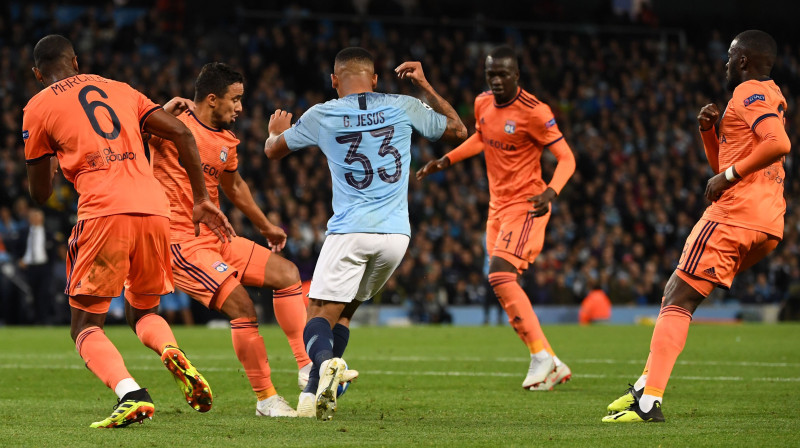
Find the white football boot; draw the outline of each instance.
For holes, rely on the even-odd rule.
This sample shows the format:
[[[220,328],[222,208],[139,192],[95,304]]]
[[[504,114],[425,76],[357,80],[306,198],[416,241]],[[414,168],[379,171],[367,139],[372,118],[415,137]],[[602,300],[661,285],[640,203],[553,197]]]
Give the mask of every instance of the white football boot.
[[[282,396],[276,394],[264,400],[261,400],[257,402],[256,416],[277,417],[298,417],[297,413]]]
[[[554,386],[565,383],[571,379],[572,372],[566,364],[562,362],[548,375],[545,381],[528,389],[532,391],[548,391],[553,390]]]
[[[337,391],[343,375],[347,368],[346,363],[340,358],[333,358],[323,362],[320,368],[320,379],[318,388],[316,394],[316,415],[318,420],[327,421],[332,419],[336,410],[337,402]]]
[[[546,381],[548,376],[556,369],[554,358],[544,350],[531,356],[531,361],[527,375],[522,384],[523,389],[535,390],[535,388]]]
[[[309,374],[311,370],[312,362],[310,362],[298,370],[298,385],[301,391],[305,389],[309,379]]]
[[[312,418],[316,417],[315,394],[308,392],[301,392],[299,396],[297,408],[297,417],[307,417]]]

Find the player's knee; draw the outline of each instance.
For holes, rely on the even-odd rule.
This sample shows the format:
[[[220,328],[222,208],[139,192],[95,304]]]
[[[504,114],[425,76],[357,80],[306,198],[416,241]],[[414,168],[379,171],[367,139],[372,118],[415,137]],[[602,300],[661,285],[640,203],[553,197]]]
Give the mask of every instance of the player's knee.
[[[300,282],[300,277],[298,268],[294,263],[285,259],[274,256],[270,259],[275,261],[268,264],[265,276],[264,287],[275,289],[283,289]]]

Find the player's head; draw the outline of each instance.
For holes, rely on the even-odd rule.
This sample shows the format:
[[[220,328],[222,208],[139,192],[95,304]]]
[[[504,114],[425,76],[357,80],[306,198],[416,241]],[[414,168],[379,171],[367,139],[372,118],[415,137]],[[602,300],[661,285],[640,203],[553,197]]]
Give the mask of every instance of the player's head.
[[[334,62],[334,72],[331,76],[332,85],[337,91],[341,97],[351,93],[359,93],[365,91],[373,91],[377,83],[377,75],[374,69],[374,60],[371,54],[365,49],[358,47],[349,47],[340,51],[336,56]]]
[[[728,51],[727,74],[727,88],[732,91],[741,83],[747,80],[758,79],[769,76],[777,55],[777,43],[768,33],[758,30],[749,30],[741,33],[734,38]]]
[[[78,73],[78,68],[77,59],[71,42],[66,38],[60,35],[48,35],[38,41],[34,48],[34,64],[33,71],[35,76],[38,81],[45,85],[51,83],[64,77],[71,76]]]
[[[504,103],[510,101],[517,93],[519,75],[519,71],[516,54],[512,48],[504,45],[493,49],[487,56],[485,62],[485,73],[487,83],[498,103]]]
[[[242,108],[241,102],[244,91],[244,79],[242,74],[234,70],[226,64],[214,61],[203,66],[195,84],[195,96],[194,101],[198,109],[209,108],[211,113],[211,125],[216,128],[225,129],[231,129]]]

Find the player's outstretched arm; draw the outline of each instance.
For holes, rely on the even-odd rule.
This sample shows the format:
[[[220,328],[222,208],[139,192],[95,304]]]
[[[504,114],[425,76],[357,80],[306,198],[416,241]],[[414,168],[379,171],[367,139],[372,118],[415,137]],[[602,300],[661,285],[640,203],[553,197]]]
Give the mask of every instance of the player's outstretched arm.
[[[437,93],[426,79],[422,69],[421,63],[417,61],[407,61],[398,66],[395,71],[400,79],[410,79],[414,85],[418,86],[422,91],[426,101],[431,107],[435,111],[445,116],[447,120],[447,125],[445,130],[439,140],[450,144],[456,145],[464,141],[468,135],[467,129],[452,106]]]
[[[262,235],[266,238],[273,252],[277,252],[283,249],[286,243],[287,236],[283,229],[271,223],[255,202],[248,185],[238,172],[230,172],[224,171],[220,177],[220,184],[225,194],[238,209],[242,211],[259,230]]]
[[[144,125],[143,130],[165,139],[173,141],[177,147],[182,166],[186,171],[189,177],[193,195],[194,203],[193,215],[192,219],[195,225],[195,235],[199,236],[199,224],[203,223],[222,241],[229,240],[236,235],[234,230],[222,212],[211,202],[206,188],[200,159],[195,140],[190,130],[179,120],[163,110],[157,110],[148,117]]]
[[[51,195],[53,191],[52,182],[59,163],[55,157],[46,157],[42,159],[26,165],[29,188],[30,195],[35,202],[39,204],[44,204]]]
[[[265,142],[264,152],[269,159],[274,160],[281,159],[291,152],[282,134],[287,129],[291,126],[292,113],[278,109],[270,116],[268,127],[269,136]]]

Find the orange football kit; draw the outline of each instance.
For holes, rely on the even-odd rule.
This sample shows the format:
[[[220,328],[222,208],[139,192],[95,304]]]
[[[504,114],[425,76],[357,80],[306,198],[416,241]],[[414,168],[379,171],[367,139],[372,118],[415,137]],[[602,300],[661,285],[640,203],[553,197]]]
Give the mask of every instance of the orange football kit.
[[[170,141],[153,137],[149,142],[154,148],[155,175],[165,189],[173,214],[170,222],[172,267],[176,286],[211,309],[219,310],[222,305],[216,299],[224,299],[239,283],[261,287],[265,277],[265,268],[271,253],[268,249],[242,237],[236,237],[230,242],[221,243],[209,229],[203,229],[199,237],[194,237],[194,225],[191,220],[193,201],[189,178],[181,166],[176,146]],[[219,193],[220,175],[224,172],[235,172],[238,167],[237,146],[240,142],[230,131],[208,127],[197,119],[193,113],[187,111],[178,117],[192,132],[196,141],[204,173],[206,188],[213,203],[219,207]]]
[[[127,84],[89,74],[79,74],[61,80],[45,88],[32,98],[24,108],[23,135],[27,163],[36,163],[44,158],[56,156],[66,179],[74,184],[79,195],[78,220],[69,241],[66,293],[70,296],[70,306],[94,313],[107,313],[111,298],[120,295],[123,283],[133,304],[144,309],[158,305],[160,295],[172,291],[172,275],[169,263],[169,204],[145,154],[140,131],[150,114],[161,108]],[[78,301],[73,296],[92,296]]]

